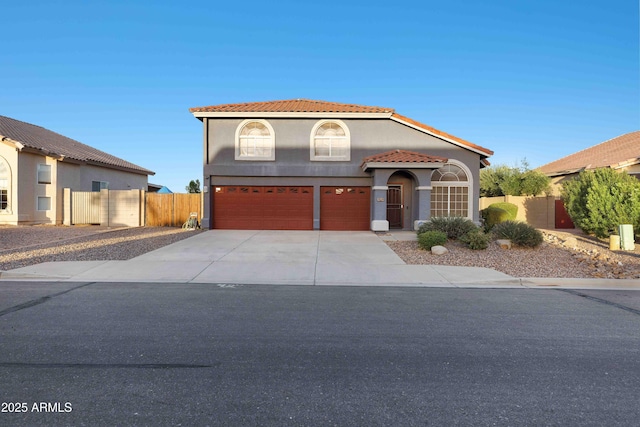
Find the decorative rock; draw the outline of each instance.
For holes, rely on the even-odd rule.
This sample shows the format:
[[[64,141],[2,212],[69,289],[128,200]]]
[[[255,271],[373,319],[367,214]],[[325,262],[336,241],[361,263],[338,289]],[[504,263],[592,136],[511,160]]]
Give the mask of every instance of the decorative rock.
[[[431,249],[432,254],[437,255],[441,255],[445,254],[449,252],[447,248],[443,246],[433,246]]]
[[[511,241],[508,239],[500,239],[496,240],[496,242],[502,249],[511,249],[512,245]]]
[[[576,238],[574,237],[566,237],[563,242],[563,246],[573,249],[577,248],[578,243]]]

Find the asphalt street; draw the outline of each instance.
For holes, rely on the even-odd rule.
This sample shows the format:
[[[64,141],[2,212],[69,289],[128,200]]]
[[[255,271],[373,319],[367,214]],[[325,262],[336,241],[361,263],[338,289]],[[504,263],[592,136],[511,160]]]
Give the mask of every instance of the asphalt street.
[[[487,289],[207,285],[189,284],[0,282],[0,426],[77,425],[208,425],[241,426],[302,425],[374,426],[379,425],[568,426],[637,425],[640,408],[640,291],[601,291],[537,289]]]

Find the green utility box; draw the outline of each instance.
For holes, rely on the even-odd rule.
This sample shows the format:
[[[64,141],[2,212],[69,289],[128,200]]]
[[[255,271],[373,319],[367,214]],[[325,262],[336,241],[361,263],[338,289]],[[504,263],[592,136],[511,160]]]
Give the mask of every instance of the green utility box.
[[[630,224],[619,225],[620,246],[622,250],[633,251],[635,248],[634,235],[633,226]]]

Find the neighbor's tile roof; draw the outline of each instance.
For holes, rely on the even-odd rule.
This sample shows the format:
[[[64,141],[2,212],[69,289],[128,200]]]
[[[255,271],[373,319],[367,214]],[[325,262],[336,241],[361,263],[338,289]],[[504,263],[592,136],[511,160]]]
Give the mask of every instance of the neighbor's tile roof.
[[[493,151],[439,130],[404,116],[398,114],[391,108],[368,106],[302,99],[232,104],[226,104],[204,107],[197,107],[189,109],[191,113],[370,113],[389,114],[392,120],[405,123],[434,135],[443,137],[461,145],[477,151],[487,156],[491,156]]]
[[[291,100],[285,100],[262,102],[258,102],[231,104],[226,104],[204,107],[197,107],[189,109],[191,113],[202,112],[277,112],[306,113],[310,112],[317,113],[331,113],[335,112],[340,113],[393,113],[393,109],[378,107],[367,106],[302,99],[293,99]]]
[[[560,159],[542,166],[537,169],[548,175],[561,175],[563,172],[568,173],[583,169],[592,169],[604,167],[610,167],[614,168],[628,164],[640,163],[640,131],[635,131],[609,140]]]
[[[152,176],[154,172],[69,138],[44,128],[0,115],[0,140],[6,137],[17,142],[28,148],[40,151],[45,155],[56,157],[61,156],[83,162],[91,162],[102,164],[106,167],[125,169]]]
[[[429,155],[421,153],[410,151],[397,149],[381,153],[366,157],[363,160],[363,164],[366,163],[446,163],[449,159],[442,157]]]

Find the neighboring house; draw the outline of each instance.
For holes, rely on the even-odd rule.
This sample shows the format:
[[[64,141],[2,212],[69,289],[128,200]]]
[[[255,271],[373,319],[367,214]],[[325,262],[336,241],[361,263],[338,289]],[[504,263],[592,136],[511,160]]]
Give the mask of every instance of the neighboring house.
[[[137,189],[146,190],[148,175],[154,175],[151,171],[41,127],[0,115],[0,200],[0,224],[61,224],[63,220],[63,188],[69,188],[74,191],[99,191],[104,188],[115,190]]]
[[[433,216],[459,215],[478,221],[479,171],[492,151],[397,114],[394,109],[299,99],[281,101],[218,105],[189,109],[204,124],[204,192],[211,192],[204,209],[203,227],[229,229],[305,229],[386,231],[392,228],[409,230]]]
[[[550,177],[554,196],[560,194],[562,182],[575,177],[583,170],[591,170],[599,168],[610,168],[615,170],[624,171],[640,179],[640,131],[635,131],[609,140],[542,166],[538,170]]]
[[[148,183],[147,186],[147,192],[150,193],[155,193],[157,192],[165,186],[151,183]]]

